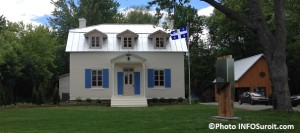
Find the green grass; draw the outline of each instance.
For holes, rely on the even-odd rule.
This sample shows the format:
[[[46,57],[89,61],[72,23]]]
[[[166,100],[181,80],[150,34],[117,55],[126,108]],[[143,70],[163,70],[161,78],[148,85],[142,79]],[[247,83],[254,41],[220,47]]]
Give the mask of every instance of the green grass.
[[[213,120],[212,117],[217,115],[217,106],[209,105],[200,105],[175,105],[153,106],[145,108],[113,108],[101,106],[77,106],[55,107],[26,108],[12,109],[0,109],[0,132],[61,132],[65,133],[69,132],[73,133],[82,132],[115,132],[119,133],[128,132],[146,133],[147,132],[155,133],[176,132],[180,133],[187,132],[195,133],[210,132],[280,132],[300,132],[300,112],[292,112],[288,113],[270,110],[258,111],[250,111],[238,109],[235,109],[235,116],[241,117],[241,120],[227,121]],[[207,128],[209,123],[237,124],[240,123],[281,124],[293,124],[296,128],[293,130],[211,130]]]

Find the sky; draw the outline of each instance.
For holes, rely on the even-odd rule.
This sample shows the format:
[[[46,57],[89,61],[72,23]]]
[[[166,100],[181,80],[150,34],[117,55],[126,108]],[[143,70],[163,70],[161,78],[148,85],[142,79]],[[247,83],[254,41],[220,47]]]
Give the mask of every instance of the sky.
[[[51,13],[54,9],[54,6],[49,2],[52,0],[0,0],[0,15],[5,15],[6,19],[13,22],[17,22],[22,21],[27,24],[31,23],[35,25],[43,24],[44,25],[48,25],[47,19],[50,15],[51,17]],[[204,2],[203,2],[199,0],[191,0],[190,4],[194,7],[199,10],[198,14],[204,15],[208,15],[213,12],[213,8]],[[120,11],[127,8],[132,6],[147,5],[147,3],[152,0],[115,0],[120,3],[120,6],[118,10]]]

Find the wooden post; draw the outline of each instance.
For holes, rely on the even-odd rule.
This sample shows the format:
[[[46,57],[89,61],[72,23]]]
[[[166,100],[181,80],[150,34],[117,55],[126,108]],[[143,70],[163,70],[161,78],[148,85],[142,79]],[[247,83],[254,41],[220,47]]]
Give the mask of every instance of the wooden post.
[[[234,91],[235,93],[234,86],[234,82],[235,84],[234,77],[234,60],[233,60],[231,55],[227,55],[229,56],[225,56],[219,57],[217,58],[216,69],[217,74],[215,75],[217,76],[216,81],[216,89],[217,91],[216,96],[218,100],[219,108],[219,116],[213,118],[224,119],[240,119],[237,117],[233,117],[234,99]]]

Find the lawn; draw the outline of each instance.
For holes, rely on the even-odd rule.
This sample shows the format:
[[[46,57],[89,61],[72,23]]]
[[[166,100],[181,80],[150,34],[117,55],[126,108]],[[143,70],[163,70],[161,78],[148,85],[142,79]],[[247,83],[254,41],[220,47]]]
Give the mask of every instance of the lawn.
[[[7,109],[9,108],[0,109],[0,132],[51,132],[75,133],[78,132],[115,132],[119,133],[128,132],[133,132],[142,133],[151,132],[164,133],[169,132],[176,133],[193,132],[197,133],[204,132],[275,132],[300,132],[300,112],[293,112],[287,113],[270,110],[258,111],[250,111],[239,109],[235,109],[235,115],[241,117],[241,120],[227,121],[214,120],[210,117],[217,115],[217,106],[211,105],[205,105],[195,104],[193,105],[170,105],[152,106],[144,108],[115,108],[100,106],[80,106],[50,107]],[[211,130],[207,127],[209,123],[237,124],[240,123],[281,124],[293,124],[296,128],[293,130],[215,130]]]

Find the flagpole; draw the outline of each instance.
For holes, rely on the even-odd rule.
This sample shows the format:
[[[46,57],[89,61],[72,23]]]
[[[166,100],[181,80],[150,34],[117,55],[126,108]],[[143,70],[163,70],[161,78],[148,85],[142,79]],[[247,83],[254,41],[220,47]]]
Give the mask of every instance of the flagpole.
[[[187,29],[187,40],[186,40],[188,51],[188,74],[189,82],[188,80],[189,84],[188,82],[189,88],[189,104],[191,104],[191,87],[190,80],[191,82],[190,73],[190,59],[189,44],[189,24],[188,22]]]

